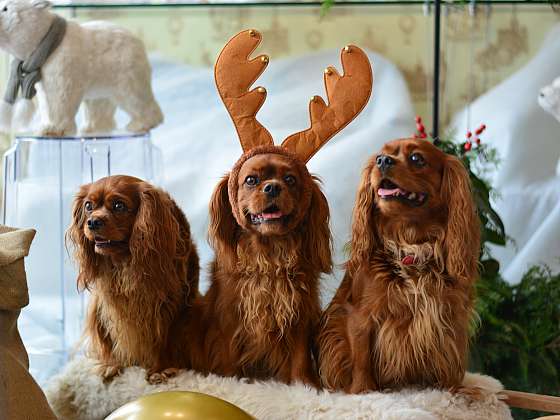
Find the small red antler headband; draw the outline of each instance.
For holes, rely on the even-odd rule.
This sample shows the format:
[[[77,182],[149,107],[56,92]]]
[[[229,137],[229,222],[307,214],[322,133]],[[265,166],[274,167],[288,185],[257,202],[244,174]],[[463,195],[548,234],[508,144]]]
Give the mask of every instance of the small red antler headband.
[[[295,155],[304,162],[308,161],[326,142],[350,123],[363,109],[367,103],[371,94],[373,82],[373,74],[367,55],[358,47],[351,45],[344,48],[341,53],[343,72],[342,76],[332,67],[328,67],[323,74],[328,100],[328,106],[320,96],[313,96],[309,106],[311,125],[309,129],[293,134],[284,140],[281,147]],[[272,137],[266,128],[262,126],[256,118],[257,113],[266,99],[266,90],[263,86],[248,90],[265,69],[270,59],[265,54],[249,60],[250,54],[257,48],[262,38],[261,34],[255,30],[246,30],[233,37],[224,47],[217,60],[215,67],[215,79],[218,91],[234,123],[243,149],[245,153],[259,146],[274,145]]]

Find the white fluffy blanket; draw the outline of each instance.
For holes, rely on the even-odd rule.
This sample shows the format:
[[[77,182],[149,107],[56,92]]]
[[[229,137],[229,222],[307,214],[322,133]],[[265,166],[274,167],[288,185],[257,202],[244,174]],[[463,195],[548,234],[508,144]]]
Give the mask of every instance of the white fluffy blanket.
[[[122,375],[116,378],[109,385],[104,385],[100,377],[91,373],[95,363],[92,359],[76,358],[68,364],[61,374],[52,379],[46,390],[48,400],[58,417],[65,420],[88,420],[101,419],[126,403],[146,394],[163,391],[180,390],[197,391],[224,399],[238,406],[259,419],[381,419],[385,420],[408,419],[424,420],[439,419],[511,419],[510,411],[504,402],[500,401],[498,394],[503,386],[493,378],[476,374],[467,374],[463,385],[480,387],[482,396],[478,400],[433,389],[407,389],[396,392],[376,392],[360,395],[350,395],[314,390],[301,384],[287,385],[275,382],[254,382],[221,377],[214,375],[205,376],[186,370],[162,385],[150,385],[145,380],[145,370],[136,367],[126,369]]]

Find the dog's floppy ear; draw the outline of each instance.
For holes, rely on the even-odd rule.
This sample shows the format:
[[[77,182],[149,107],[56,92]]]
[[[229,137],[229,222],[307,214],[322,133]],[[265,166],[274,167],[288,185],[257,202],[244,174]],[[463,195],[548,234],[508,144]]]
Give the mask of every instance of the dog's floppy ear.
[[[467,286],[476,280],[478,268],[478,261],[480,250],[480,224],[471,190],[468,172],[460,160],[452,156],[446,156],[442,185],[442,196],[448,207],[448,217],[444,243],[447,273],[460,283]]]
[[[77,282],[79,290],[88,289],[97,275],[99,267],[98,255],[95,252],[93,244],[86,238],[84,231],[84,225],[86,221],[86,216],[84,210],[85,201],[91,184],[87,184],[82,186],[76,195],[73,203],[71,223],[65,234],[66,245],[70,241],[74,248],[74,257],[78,265],[79,270]]]
[[[378,236],[374,214],[375,206],[374,197],[375,193],[371,184],[371,172],[374,168],[375,160],[371,159],[363,170],[356,196],[352,219],[350,250],[350,258],[347,264],[349,270],[354,271],[369,259],[373,252]]]
[[[325,273],[330,273],[332,269],[332,239],[329,226],[329,222],[330,214],[327,200],[320,188],[316,180],[311,181],[312,187],[310,207],[307,212],[307,217],[303,225],[304,229],[303,240],[303,250],[305,257],[315,270]]]
[[[215,252],[218,258],[228,264],[234,264],[236,252],[235,246],[238,234],[239,228],[233,214],[229,198],[228,190],[229,174],[222,178],[216,187],[213,193],[210,204],[210,214],[209,241]]]
[[[129,247],[131,255],[131,267],[138,271],[138,279],[148,276],[154,281],[160,282],[173,279],[174,262],[177,252],[177,244],[180,234],[180,227],[174,213],[175,204],[167,193],[147,183],[140,183],[139,190],[140,203],[129,242]]]

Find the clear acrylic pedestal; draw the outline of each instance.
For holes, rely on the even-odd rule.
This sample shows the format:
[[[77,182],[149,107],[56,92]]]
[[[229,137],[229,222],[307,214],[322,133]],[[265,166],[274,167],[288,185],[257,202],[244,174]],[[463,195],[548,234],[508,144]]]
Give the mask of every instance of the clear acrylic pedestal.
[[[37,229],[37,233],[26,262],[26,268],[31,303],[22,312],[19,323],[19,327],[30,357],[30,370],[39,383],[43,383],[51,376],[58,371],[81,336],[85,311],[85,296],[77,291],[75,265],[65,246],[64,235],[70,223],[72,203],[79,186],[110,175],[124,174],[134,176],[157,184],[161,179],[161,153],[151,142],[149,134],[130,134],[101,137],[46,138],[37,137],[16,137],[14,146],[4,154],[4,175],[3,224],[16,227]]]

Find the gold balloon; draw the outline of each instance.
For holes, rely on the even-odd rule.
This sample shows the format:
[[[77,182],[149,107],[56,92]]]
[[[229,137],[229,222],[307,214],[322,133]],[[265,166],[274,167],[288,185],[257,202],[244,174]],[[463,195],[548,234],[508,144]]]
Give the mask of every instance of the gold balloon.
[[[253,418],[243,410],[228,402],[212,396],[196,392],[178,391],[173,391],[169,392],[160,392],[144,396],[121,407],[108,416],[105,420],[168,420],[172,419],[191,420],[252,420]]]

